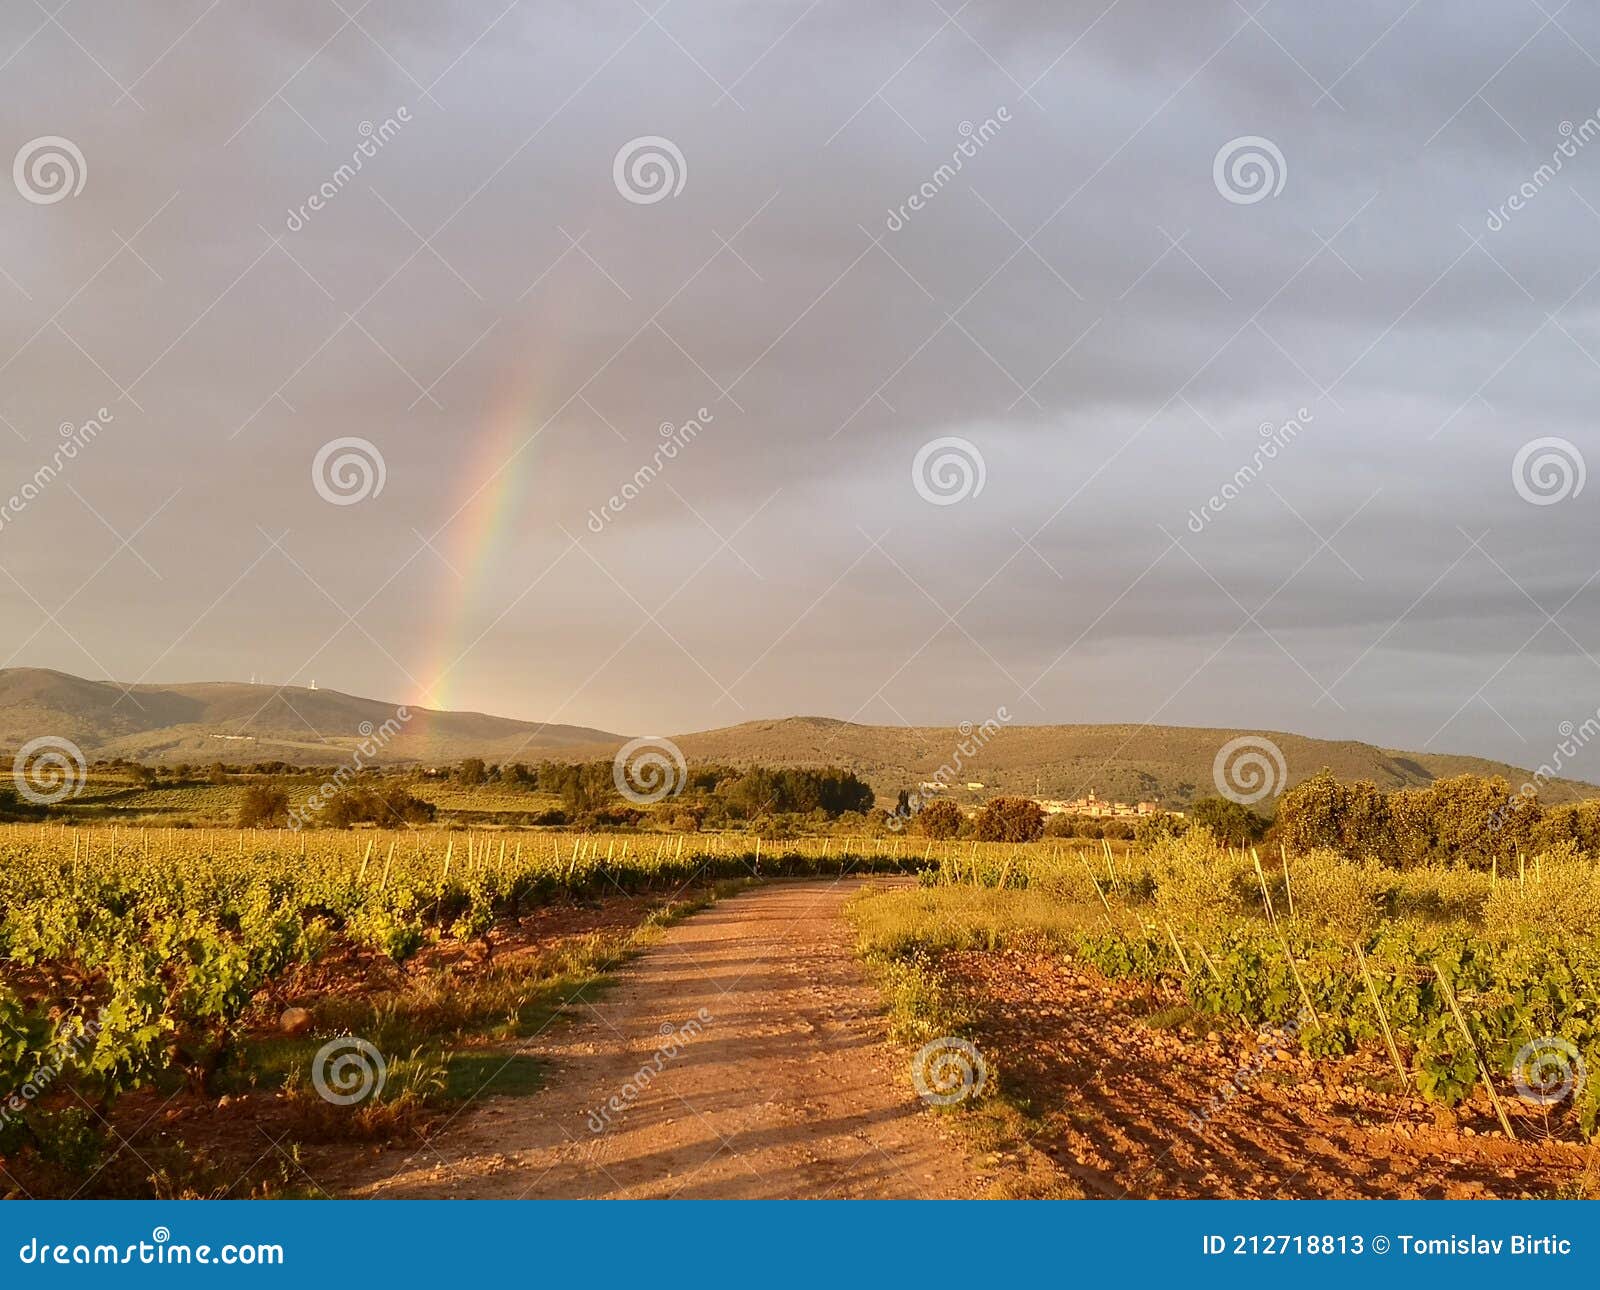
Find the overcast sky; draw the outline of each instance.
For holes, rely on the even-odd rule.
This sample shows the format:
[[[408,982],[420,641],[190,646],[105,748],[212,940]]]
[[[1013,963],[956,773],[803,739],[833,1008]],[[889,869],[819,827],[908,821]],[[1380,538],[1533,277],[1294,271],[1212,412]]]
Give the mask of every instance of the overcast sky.
[[[806,712],[888,723],[1127,721],[1269,728],[1538,763],[1600,704],[1599,482],[1575,491],[1600,400],[1600,16],[1584,5],[1133,0],[699,3],[355,0],[81,0],[0,6],[0,143],[20,161],[0,200],[0,504],[51,461],[62,468],[0,520],[0,660],[134,682],[258,678],[645,734]],[[382,489],[316,461],[342,438],[382,460]],[[63,465],[61,431],[111,415]],[[947,437],[969,474],[941,466],[923,447]],[[1207,503],[1244,466],[1256,470],[1220,508]]]

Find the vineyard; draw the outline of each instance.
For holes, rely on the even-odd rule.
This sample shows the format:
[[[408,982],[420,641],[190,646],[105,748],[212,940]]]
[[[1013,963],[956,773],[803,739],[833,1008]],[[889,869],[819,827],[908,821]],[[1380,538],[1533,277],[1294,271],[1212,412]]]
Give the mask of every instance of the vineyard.
[[[76,829],[27,825],[0,829],[0,1108],[0,1157],[30,1145],[58,1151],[50,1138],[81,1130],[84,1106],[97,1118],[132,1090],[183,1088],[215,1096],[246,1061],[240,1032],[276,1016],[279,984],[346,956],[401,967],[418,955],[461,951],[493,979],[496,930],[542,909],[640,898],[648,909],[666,909],[722,880],[895,870],[927,859],[897,842],[819,839],[774,843],[754,837],[686,836],[637,837],[399,832],[329,832]],[[441,1082],[440,1071],[407,1059],[405,1027],[377,1017],[361,1024],[385,1030],[389,1096]],[[303,1083],[309,1071],[289,1068],[282,1077]]]
[[[1039,947],[1089,963],[1110,979],[1143,983],[1215,1025],[1255,1028],[1262,1049],[1288,1048],[1317,1059],[1361,1052],[1381,1062],[1392,1087],[1448,1109],[1474,1099],[1507,1136],[1593,1138],[1600,1116],[1600,1005],[1600,867],[1568,850],[1528,858],[1512,873],[1433,869],[1403,871],[1350,862],[1331,853],[1257,855],[1220,846],[1205,835],[1189,835],[1122,858],[1103,852],[1005,848],[960,858],[925,876],[923,890],[873,896],[855,910],[866,955],[884,965],[914,1010],[938,995],[938,962],[947,952]]]
[[[918,874],[919,885],[867,896],[854,910],[867,956],[883,965],[897,1009],[912,1016],[906,1037],[953,1033],[983,1015],[982,997],[951,1010],[938,982],[944,955],[1026,948],[1092,965],[1113,982],[1137,983],[1218,1026],[1256,1029],[1263,1045],[1326,1060],[1354,1052],[1382,1063],[1390,1086],[1444,1108],[1478,1104],[1505,1135],[1588,1139],[1600,1118],[1600,948],[1600,872],[1570,848],[1528,858],[1512,872],[1385,868],[1322,852],[1259,855],[1218,845],[1203,831],[1136,849],[1043,841],[1021,844],[886,837],[768,839],[749,834],[123,829],[28,825],[0,828],[0,1161],[9,1173],[30,1152],[77,1176],[92,1172],[88,1137],[110,1138],[119,1106],[163,1108],[175,1096],[209,1108],[246,1093],[296,1108],[330,1139],[393,1137],[412,1113],[470,1097],[505,1061],[462,1053],[493,1038],[523,1035],[628,954],[651,927],[714,898],[717,883],[848,874]],[[387,1076],[370,1100],[350,1108],[321,1092],[315,1061],[335,1042],[368,1052]],[[303,1011],[303,1026],[282,1034],[279,1020]]]

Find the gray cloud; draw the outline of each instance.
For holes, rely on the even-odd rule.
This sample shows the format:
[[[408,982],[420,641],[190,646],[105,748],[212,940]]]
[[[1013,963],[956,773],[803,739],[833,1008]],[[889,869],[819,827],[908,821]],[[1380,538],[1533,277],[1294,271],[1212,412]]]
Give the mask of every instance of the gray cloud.
[[[1027,721],[1143,720],[1268,727],[1542,761],[1559,722],[1600,707],[1592,489],[1555,506],[1529,506],[1512,487],[1511,459],[1529,439],[1559,435],[1589,454],[1600,361],[1600,142],[1577,147],[1547,183],[1534,174],[1594,111],[1600,21],[1593,14],[1274,4],[1253,20],[1239,4],[930,5],[667,5],[654,24],[637,5],[473,4],[404,12],[312,2],[252,9],[194,3],[61,15],[77,41],[16,12],[0,28],[0,103],[8,149],[45,134],[72,138],[89,165],[83,193],[50,205],[0,199],[0,433],[0,493],[29,478],[56,448],[58,424],[112,411],[107,431],[0,532],[6,661],[137,679],[261,676],[621,729],[680,729],[805,710],[878,721],[960,721],[1005,704]],[[985,458],[985,490],[957,506],[929,506],[911,483],[916,450],[941,434],[969,438]],[[311,487],[313,455],[340,435],[371,439],[388,468],[381,496],[331,507]],[[1241,135],[1269,137],[1288,163],[1282,194],[1252,205],[1225,202],[1212,183],[1213,157]],[[613,187],[612,157],[639,135],[669,137],[688,163],[681,195],[636,206]],[[1186,521],[1300,407],[1308,426],[1197,534]],[[586,521],[658,452],[660,432],[704,408],[711,419],[596,535]],[[403,107],[409,116],[346,183],[338,168]],[[939,175],[963,139],[1004,110],[1008,117],[954,175]],[[1527,181],[1538,191],[1495,231],[1487,218]],[[935,193],[896,230],[885,219],[927,182]],[[325,181],[338,189],[322,210],[289,219]]]

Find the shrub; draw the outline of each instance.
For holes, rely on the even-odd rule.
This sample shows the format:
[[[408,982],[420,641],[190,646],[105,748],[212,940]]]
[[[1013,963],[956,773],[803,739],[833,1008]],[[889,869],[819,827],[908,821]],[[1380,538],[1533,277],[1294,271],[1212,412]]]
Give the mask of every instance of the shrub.
[[[965,815],[955,803],[947,799],[940,798],[927,802],[915,816],[915,826],[922,835],[932,839],[946,839],[954,837],[959,833],[965,821]]]
[[[1504,875],[1493,884],[1483,908],[1483,923],[1488,932],[1509,935],[1532,928],[1543,937],[1576,937],[1592,935],[1596,927],[1600,927],[1600,868],[1578,857],[1575,846],[1570,843],[1527,861],[1520,879]]]
[[[1188,818],[1192,823],[1209,829],[1216,838],[1235,846],[1247,846],[1260,840],[1267,833],[1268,820],[1239,803],[1220,797],[1201,798],[1188,808]]]
[[[1366,937],[1383,917],[1394,886],[1394,875],[1372,861],[1352,863],[1335,851],[1325,849],[1294,856],[1290,862],[1290,884],[1296,918],[1334,933],[1342,943]],[[1283,907],[1278,908],[1279,915],[1286,913],[1287,895]]]
[[[1518,854],[1533,852],[1537,840],[1551,845],[1564,839],[1545,827],[1546,813],[1535,798],[1512,792],[1506,780],[1466,774],[1436,781],[1427,787],[1384,793],[1370,782],[1341,783],[1326,769],[1285,793],[1279,803],[1271,837],[1294,853],[1328,847],[1353,860],[1375,859],[1402,869],[1445,859],[1483,868],[1514,863]],[[1565,816],[1556,830],[1581,843],[1589,820],[1575,811]]]
[[[1147,857],[1148,870],[1155,885],[1154,902],[1158,913],[1180,925],[1197,929],[1214,927],[1226,919],[1260,912],[1261,902],[1253,865],[1246,855],[1221,845],[1207,829],[1192,826],[1182,836],[1165,839],[1152,846]]]
[[[437,812],[433,804],[414,797],[400,783],[378,787],[359,785],[350,787],[332,799],[322,813],[323,820],[332,827],[345,827],[360,823],[369,823],[392,828],[398,825],[432,823]]]
[[[245,790],[238,812],[238,824],[240,828],[263,827],[282,827],[288,823],[289,802],[287,792],[277,785],[251,785]]]
[[[975,826],[975,835],[979,840],[990,841],[1025,842],[1034,840],[1043,835],[1045,818],[1043,810],[1036,802],[1024,797],[998,797],[990,800],[978,815]]]
[[[1134,840],[1139,846],[1150,847],[1161,841],[1182,835],[1191,826],[1188,818],[1168,813],[1143,817],[1136,824],[1134,830]]]

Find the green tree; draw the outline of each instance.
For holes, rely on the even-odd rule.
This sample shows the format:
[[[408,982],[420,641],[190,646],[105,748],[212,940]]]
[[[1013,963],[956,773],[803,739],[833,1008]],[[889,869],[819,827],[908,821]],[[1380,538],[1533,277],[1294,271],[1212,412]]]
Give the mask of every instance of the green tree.
[[[965,821],[965,815],[955,803],[946,798],[935,798],[924,805],[914,818],[914,825],[921,834],[931,839],[946,839],[954,837],[959,833]]]
[[[1497,862],[1503,867],[1516,862],[1517,854],[1529,852],[1544,814],[1536,798],[1513,793],[1506,780],[1498,776],[1490,779],[1466,774],[1436,781],[1429,789],[1435,847],[1451,857],[1475,867],[1487,868]]]
[[[1267,832],[1269,821],[1241,804],[1222,797],[1211,797],[1198,800],[1188,809],[1187,817],[1193,824],[1207,828],[1220,841],[1229,845],[1242,847],[1257,843]]]
[[[369,823],[384,827],[396,827],[433,822],[437,810],[433,804],[415,797],[401,783],[379,784],[366,782],[350,786],[333,798],[320,814],[322,820],[332,827],[346,827],[360,823]]]
[[[1187,829],[1190,823],[1187,817],[1168,812],[1143,817],[1137,822],[1134,832],[1134,841],[1141,846],[1149,846],[1165,838],[1181,836]]]
[[[287,824],[289,804],[287,792],[281,787],[274,785],[251,785],[244,792],[238,811],[238,824],[240,828],[263,827],[281,827]]]
[[[990,800],[978,815],[975,826],[975,835],[979,840],[992,841],[1023,842],[1035,840],[1043,834],[1046,814],[1037,803],[1026,797],[1002,796]]]
[[[1344,799],[1344,788],[1329,769],[1324,768],[1283,794],[1279,800],[1274,821],[1274,839],[1291,851],[1306,851],[1319,848],[1339,848],[1341,844],[1341,821]]]

